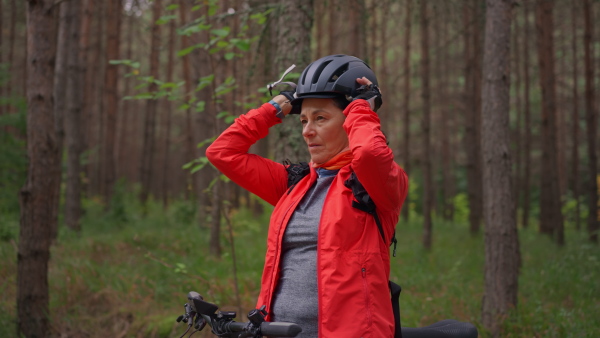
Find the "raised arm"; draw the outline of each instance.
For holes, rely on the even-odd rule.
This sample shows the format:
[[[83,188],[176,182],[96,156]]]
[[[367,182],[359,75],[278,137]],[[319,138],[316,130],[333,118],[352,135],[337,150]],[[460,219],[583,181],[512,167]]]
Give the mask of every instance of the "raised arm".
[[[364,100],[356,100],[348,106],[344,112],[347,116],[344,127],[349,137],[349,143],[353,156],[352,167],[358,178],[380,210],[389,210],[400,209],[407,195],[408,179],[404,171],[394,160],[392,151],[386,143],[386,139],[380,128],[380,120],[377,114],[371,108],[368,102]]]
[[[287,172],[283,165],[257,155],[248,153],[251,146],[259,140],[267,136],[270,127],[281,122],[281,118],[275,117],[276,110],[273,105],[266,103],[260,107],[238,117],[206,150],[206,155],[209,161],[221,172],[237,184],[258,196],[274,206],[287,188]]]

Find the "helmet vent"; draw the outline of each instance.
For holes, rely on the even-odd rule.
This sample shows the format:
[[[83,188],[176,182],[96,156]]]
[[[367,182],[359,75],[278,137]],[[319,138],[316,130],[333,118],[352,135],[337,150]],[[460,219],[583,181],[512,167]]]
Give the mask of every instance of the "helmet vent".
[[[348,62],[340,67],[334,72],[329,80],[329,82],[334,82],[343,74],[348,70]]]
[[[320,76],[327,65],[333,61],[334,60],[329,60],[331,61],[322,62],[314,73],[312,80],[312,84],[316,84],[318,81]]]

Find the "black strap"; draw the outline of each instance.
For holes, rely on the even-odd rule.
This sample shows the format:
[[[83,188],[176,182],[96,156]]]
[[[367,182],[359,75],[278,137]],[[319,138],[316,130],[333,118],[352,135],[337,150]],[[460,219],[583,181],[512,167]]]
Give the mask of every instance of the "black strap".
[[[391,294],[391,298],[393,311],[396,325],[395,326],[395,333],[394,338],[402,338],[402,334],[400,316],[399,299],[401,291],[401,286],[389,280],[389,286]]]
[[[373,216],[381,236],[385,243],[385,236],[383,228],[380,220],[376,212],[376,208],[375,204],[370,197],[366,190],[362,185],[356,176],[356,175],[353,171],[349,178],[344,182],[345,186],[351,189],[356,200],[352,202],[352,206],[360,210],[367,212]],[[397,241],[394,233],[391,240],[390,247],[393,243],[393,257],[397,256],[396,255],[396,251]]]
[[[310,168],[307,162],[293,163],[288,162],[290,161],[284,161],[284,165],[288,165],[286,169],[288,173],[288,181],[287,185],[289,189],[287,194],[289,194],[295,185],[304,177],[310,173]]]

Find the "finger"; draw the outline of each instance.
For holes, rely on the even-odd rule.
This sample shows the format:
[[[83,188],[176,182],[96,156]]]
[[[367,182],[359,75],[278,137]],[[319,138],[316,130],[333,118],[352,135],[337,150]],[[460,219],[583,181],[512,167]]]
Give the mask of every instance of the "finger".
[[[363,78],[357,78],[356,82],[362,85],[369,85],[373,83],[368,79],[365,77],[361,77]]]

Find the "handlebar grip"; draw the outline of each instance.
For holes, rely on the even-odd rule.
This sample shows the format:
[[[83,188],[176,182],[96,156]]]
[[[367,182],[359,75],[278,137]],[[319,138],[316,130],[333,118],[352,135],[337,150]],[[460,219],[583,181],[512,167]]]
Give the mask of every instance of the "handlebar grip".
[[[226,332],[243,332],[248,324],[248,323],[241,322],[229,321],[223,327],[223,331]]]
[[[302,330],[300,326],[294,323],[280,322],[263,322],[261,325],[261,331],[262,335],[267,336],[290,337],[296,337]]]

